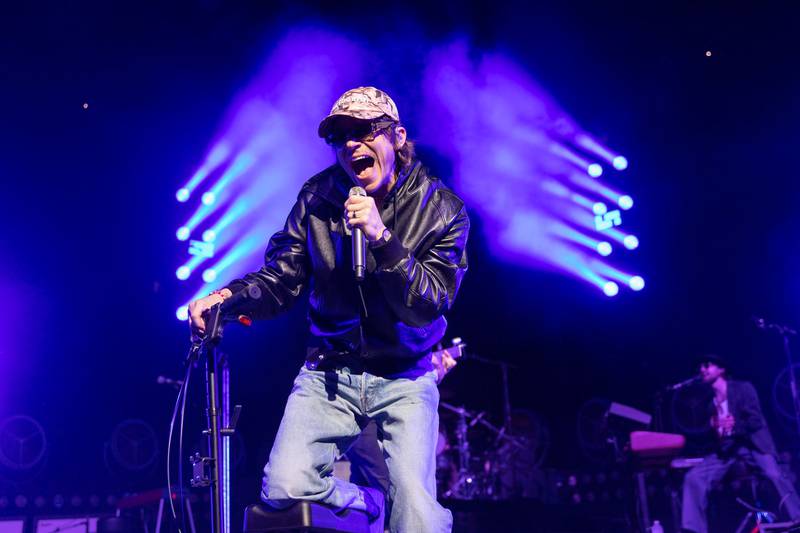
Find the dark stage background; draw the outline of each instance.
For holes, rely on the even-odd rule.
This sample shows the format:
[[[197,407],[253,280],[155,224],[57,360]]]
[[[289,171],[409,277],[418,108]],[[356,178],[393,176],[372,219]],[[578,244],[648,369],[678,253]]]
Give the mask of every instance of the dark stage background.
[[[233,97],[259,67],[278,37],[297,24],[318,24],[370,46],[380,60],[373,70],[394,72],[373,82],[387,82],[401,109],[410,109],[428,48],[460,36],[479,49],[505,53],[531,74],[577,122],[626,154],[631,163],[624,185],[637,202],[632,218],[642,243],[636,261],[648,284],[639,294],[627,291],[614,298],[559,273],[495,259],[486,245],[492,231],[474,215],[469,271],[450,321],[450,334],[463,336],[477,354],[518,364],[511,377],[512,405],[534,411],[550,430],[551,445],[544,467],[563,469],[596,468],[576,437],[577,412],[594,398],[620,401],[650,412],[656,389],[692,375],[695,355],[708,349],[727,355],[736,371],[755,383],[780,446],[798,456],[800,440],[772,403],[773,381],[786,364],[779,340],[754,329],[751,314],[799,327],[798,167],[800,70],[797,59],[798,12],[788,2],[746,7],[726,3],[695,5],[587,2],[516,3],[496,2],[424,2],[399,5],[206,1],[195,3],[16,3],[4,6],[0,15],[0,168],[3,197],[0,231],[0,416],[28,415],[41,422],[48,438],[47,456],[33,471],[2,470],[1,494],[114,494],[163,485],[167,425],[175,394],[154,382],[158,374],[178,377],[188,338],[187,327],[174,316],[183,295],[173,273],[180,260],[173,231],[184,221],[173,197],[209,145]],[[240,425],[245,453],[235,472],[235,497],[239,504],[257,499],[260,473],[304,347],[305,309],[301,304],[285,316],[247,331],[230,331],[225,345],[233,366],[234,401],[245,405]],[[445,384],[448,401],[499,415],[499,378],[494,370],[465,360]],[[114,426],[126,419],[142,419],[158,432],[157,461],[133,472],[116,465],[108,449]],[[452,169],[432,146],[420,147],[446,182]],[[411,133],[421,120],[409,110]],[[188,442],[200,440],[194,427]]]

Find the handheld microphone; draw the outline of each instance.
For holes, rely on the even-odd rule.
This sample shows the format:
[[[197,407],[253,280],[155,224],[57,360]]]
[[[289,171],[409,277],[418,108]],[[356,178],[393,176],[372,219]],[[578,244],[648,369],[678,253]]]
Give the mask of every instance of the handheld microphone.
[[[359,282],[364,280],[366,267],[366,240],[362,230],[359,228],[353,228],[352,233],[352,262],[355,278]],[[351,188],[349,192],[349,196],[367,196],[366,191],[361,187],[356,186]]]
[[[670,391],[674,391],[699,382],[703,379],[699,376],[695,376],[675,384],[667,386],[666,389]]]
[[[220,313],[224,316],[228,316],[241,314],[245,307],[252,302],[261,298],[262,292],[259,286],[254,283],[252,283],[225,300],[220,305]]]

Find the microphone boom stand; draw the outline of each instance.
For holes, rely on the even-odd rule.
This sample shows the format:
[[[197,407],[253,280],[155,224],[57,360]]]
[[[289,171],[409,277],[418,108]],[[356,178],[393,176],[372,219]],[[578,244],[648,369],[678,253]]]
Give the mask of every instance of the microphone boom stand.
[[[768,324],[767,327],[777,332],[782,337],[784,353],[787,359],[790,381],[790,387],[795,416],[795,421],[797,425],[798,432],[800,435],[800,402],[798,399],[798,389],[797,380],[795,375],[793,359],[790,347],[789,338],[792,335],[796,335],[796,331],[786,326],[775,324]]]
[[[193,469],[191,483],[192,487],[210,487],[212,533],[230,533],[229,476],[229,455],[223,452],[222,438],[233,436],[241,410],[241,405],[236,405],[230,418],[226,427],[220,427],[222,414],[220,409],[218,368],[220,361],[218,347],[222,337],[224,323],[235,321],[249,326],[251,321],[244,315],[234,316],[226,314],[221,304],[217,304],[209,309],[205,314],[206,331],[201,345],[206,357],[206,373],[207,429],[202,432],[208,437],[209,457],[201,457],[198,452],[191,458]],[[229,379],[227,361],[223,365],[223,402],[222,409],[228,414],[228,389]]]
[[[211,517],[212,533],[224,533],[222,527],[222,492],[220,484],[221,474],[221,464],[220,460],[221,452],[219,424],[220,415],[218,401],[217,366],[218,361],[217,348],[222,338],[223,323],[220,305],[215,305],[208,311],[206,319],[206,334],[203,340],[203,346],[206,357],[206,377],[207,415],[208,427],[204,432],[208,438],[209,457],[201,457],[196,453],[193,462],[193,469],[192,486],[209,486],[211,494]]]
[[[784,353],[787,359],[790,384],[790,389],[795,416],[795,421],[797,426],[798,434],[800,434],[800,401],[798,398],[798,387],[794,369],[794,364],[789,341],[789,337],[798,334],[795,330],[788,326],[768,322],[761,318],[753,317],[755,321],[756,325],[759,329],[774,331],[782,337]]]

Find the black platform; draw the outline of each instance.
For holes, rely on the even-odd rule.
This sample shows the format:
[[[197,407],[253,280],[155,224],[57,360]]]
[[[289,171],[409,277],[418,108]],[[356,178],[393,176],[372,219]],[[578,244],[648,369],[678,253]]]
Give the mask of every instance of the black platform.
[[[368,516],[365,512],[349,509],[337,514],[327,505],[312,502],[300,501],[283,510],[275,510],[263,504],[249,505],[245,511],[244,524],[244,533],[281,532],[347,533],[368,533],[370,529],[370,524]],[[379,517],[380,523],[383,524],[383,517]]]

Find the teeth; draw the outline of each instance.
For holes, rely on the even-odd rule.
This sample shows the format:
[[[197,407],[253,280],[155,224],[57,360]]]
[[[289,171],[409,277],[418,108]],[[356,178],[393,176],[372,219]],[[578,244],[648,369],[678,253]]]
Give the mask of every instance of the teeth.
[[[365,155],[361,155],[353,158],[353,161],[358,161],[364,159],[365,159],[369,156]]]

